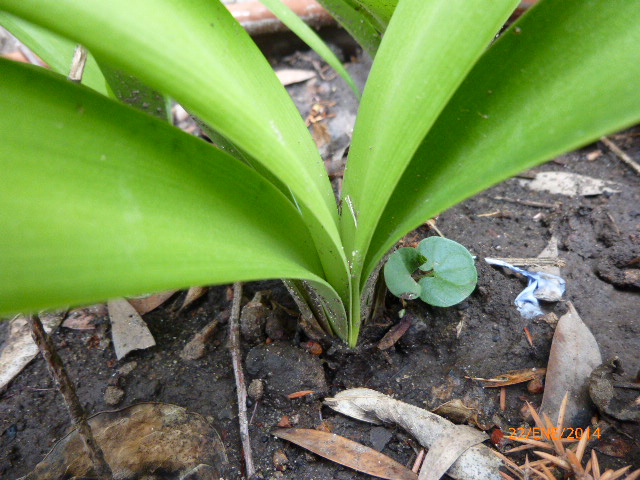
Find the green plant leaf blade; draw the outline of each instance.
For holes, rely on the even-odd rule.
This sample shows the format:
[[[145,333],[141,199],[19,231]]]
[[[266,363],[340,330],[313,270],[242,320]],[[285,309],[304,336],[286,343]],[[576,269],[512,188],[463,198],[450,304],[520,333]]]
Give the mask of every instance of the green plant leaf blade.
[[[0,24],[8,30],[42,59],[55,71],[63,75],[68,75],[76,45],[75,43],[61,36],[6,12],[0,10]],[[110,93],[105,79],[94,58],[89,53],[83,76],[82,83],[105,95]]]
[[[323,40],[299,17],[285,4],[280,0],[259,0],[293,32],[300,38],[329,64],[344,80],[353,91],[356,97],[360,98],[360,92],[354,81],[340,61]]]
[[[383,30],[377,25],[375,21],[367,12],[363,12],[359,6],[348,0],[317,0],[321,5],[329,11],[332,15],[367,52],[371,57],[375,57],[381,41]]]
[[[43,308],[97,301],[112,297],[171,288],[265,278],[300,277],[327,287],[315,248],[298,210],[275,188],[247,166],[198,139],[152,117],[118,103],[41,68],[0,60],[0,170],[0,203],[3,213],[0,217],[0,312],[31,311]]]
[[[376,19],[376,24],[380,27],[382,32],[384,32],[398,3],[398,0],[350,0],[355,4],[364,9]]]
[[[392,253],[384,267],[384,276],[387,287],[392,294],[398,297],[410,300],[418,298],[422,292],[420,285],[412,278],[412,274],[417,270],[425,260],[417,249],[410,247],[402,247]]]
[[[359,275],[373,234],[392,193],[419,145],[459,85],[518,3],[518,0],[501,0],[489,2],[482,0],[407,0],[400,2],[393,15],[367,81],[355,126],[344,181],[343,198],[348,198],[356,215],[342,215],[341,227],[346,251],[359,254],[351,260],[355,274]],[[360,277],[361,286],[366,279],[365,275]]]
[[[422,292],[419,298],[430,305],[441,307],[449,307],[459,303],[469,296],[475,288],[475,283],[462,285],[454,284],[440,277],[424,277],[418,282]]]
[[[421,271],[430,272],[430,276],[422,277],[418,283],[421,289],[420,299],[429,304],[440,307],[448,307],[459,303],[470,295],[475,288],[477,281],[477,273],[473,258],[467,249],[457,242],[442,237],[429,237],[420,242],[417,248],[418,251],[427,261],[419,267]]]
[[[148,114],[165,121],[172,122],[171,105],[171,101],[165,96],[147,86],[134,76],[127,73],[119,69],[115,68],[104,62],[98,62],[99,66],[115,97],[122,102],[132,106]]]
[[[0,7],[12,13],[81,43],[102,60],[135,76],[154,89],[169,95],[268,170],[284,185],[290,189],[310,231],[329,281],[340,293],[344,301],[348,301],[349,276],[337,224],[337,210],[332,190],[322,161],[314,143],[298,111],[266,60],[248,35],[219,0],[193,0],[181,3],[151,0],[112,0],[108,2],[97,0],[26,0],[22,1],[0,0]]]
[[[640,91],[637,87],[640,75],[640,9],[632,2],[618,0],[606,1],[541,1],[526,14],[490,48],[474,68],[422,143],[404,174],[383,214],[368,254],[366,271],[371,270],[392,245],[407,232],[456,203],[518,172],[640,121]]]

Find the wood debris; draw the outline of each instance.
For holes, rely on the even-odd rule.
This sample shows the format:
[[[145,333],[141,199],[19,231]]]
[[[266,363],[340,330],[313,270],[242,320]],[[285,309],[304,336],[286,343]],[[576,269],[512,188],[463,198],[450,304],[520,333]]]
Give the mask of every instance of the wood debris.
[[[542,378],[546,373],[546,369],[533,367],[533,368],[514,370],[509,371],[491,378],[470,377],[466,376],[465,378],[485,382],[482,386],[486,388],[501,387],[527,382],[536,378]]]

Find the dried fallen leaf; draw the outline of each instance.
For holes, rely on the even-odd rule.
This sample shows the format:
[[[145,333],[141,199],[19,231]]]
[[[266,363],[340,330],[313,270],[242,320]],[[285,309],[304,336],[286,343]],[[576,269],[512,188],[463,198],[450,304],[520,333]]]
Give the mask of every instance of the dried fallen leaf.
[[[127,301],[132,305],[139,315],[143,315],[153,310],[165,302],[179,290],[171,290],[169,291],[161,292],[142,298],[131,298]]]
[[[440,435],[436,441],[431,446],[423,462],[418,480],[438,480],[443,476],[465,451],[487,439],[487,437],[484,433],[465,426],[458,425],[454,425]]]
[[[325,404],[331,408],[341,413],[366,422],[377,424],[396,424],[414,436],[419,443],[426,448],[430,448],[443,433],[450,432],[454,424],[447,420],[424,409],[402,402],[393,399],[376,391],[364,388],[354,388],[338,393],[334,398],[325,398]],[[469,448],[460,456],[446,473],[456,480],[489,480],[500,479],[498,471],[503,463],[493,454],[491,449],[480,444]],[[457,426],[463,429],[473,429],[468,426]]]
[[[119,360],[134,350],[145,349],[156,345],[155,340],[143,320],[131,304],[126,299],[115,299],[108,302],[109,315],[111,322],[111,333],[117,359]]]
[[[223,445],[216,430],[202,416],[175,405],[156,403],[142,403],[116,411],[99,413],[88,420],[93,434],[113,472],[114,479],[133,478],[159,479],[171,474],[175,478],[184,478],[203,464],[216,469],[216,479],[223,476],[227,461]],[[74,430],[59,441],[50,452],[28,476],[29,480],[46,480],[54,478],[65,478],[90,476],[91,464],[85,452],[82,441]]]
[[[104,317],[107,317],[108,313],[106,304],[98,304],[71,310],[61,325],[66,328],[78,330],[92,330],[96,328],[96,321]]]
[[[312,78],[316,77],[316,73],[311,70],[295,69],[282,69],[275,72],[281,83],[285,86],[306,81]]]
[[[591,402],[588,391],[589,376],[593,370],[603,362],[598,345],[592,333],[583,322],[571,302],[567,302],[569,309],[567,313],[560,318],[554,334],[547,369],[544,394],[542,402],[541,411],[546,413],[552,418],[557,418],[565,393],[569,392],[569,401],[566,411],[566,427],[579,427],[587,424],[591,416]]]
[[[456,398],[445,403],[435,408],[432,413],[442,416],[458,424],[470,423],[475,425],[482,430],[488,430],[491,426],[482,425],[478,419],[479,412],[476,408],[471,408],[465,405],[462,400]]]
[[[411,327],[412,323],[411,316],[405,315],[400,321],[400,322],[391,328],[378,343],[377,348],[381,350],[385,350],[391,348],[407,331]]]
[[[38,348],[33,341],[31,335],[31,331],[28,325],[26,318],[22,316],[18,316],[9,321],[9,335],[0,347],[0,391],[38,354]],[[40,318],[47,333],[54,331],[60,324],[67,311],[59,311],[61,312],[44,313],[40,314]]]
[[[492,378],[466,377],[474,380],[485,382],[482,386],[486,388],[491,388],[512,385],[529,381],[535,378],[542,378],[546,373],[546,368],[532,368],[509,371]]]
[[[189,306],[195,301],[202,297],[208,291],[208,287],[191,287],[187,292],[186,296],[179,310],[184,310]]]
[[[604,193],[615,193],[619,191],[615,188],[618,184],[586,176],[567,172],[538,172],[533,180],[521,180],[522,184],[531,189],[537,191],[546,191],[555,194],[570,196],[587,196],[598,195]]]
[[[275,437],[287,440],[334,462],[379,478],[394,480],[415,480],[419,477],[401,464],[375,450],[341,436],[334,434],[311,429],[280,429],[272,433]]]
[[[292,393],[287,395],[287,398],[291,399],[295,399],[311,394],[315,393],[315,391],[311,390],[303,390],[305,391],[300,391]]]

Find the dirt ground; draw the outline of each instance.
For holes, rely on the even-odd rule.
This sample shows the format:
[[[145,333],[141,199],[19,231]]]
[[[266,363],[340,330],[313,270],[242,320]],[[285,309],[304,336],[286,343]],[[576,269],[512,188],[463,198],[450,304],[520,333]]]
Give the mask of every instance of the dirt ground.
[[[557,195],[529,190],[521,185],[520,178],[510,179],[440,215],[436,225],[446,236],[465,245],[478,259],[478,287],[468,300],[445,310],[411,301],[405,308],[414,321],[412,327],[392,348],[383,353],[375,345],[398,319],[401,301],[387,294],[384,311],[364,328],[359,348],[350,352],[336,342],[324,342],[322,355],[312,355],[304,347],[308,339],[299,331],[281,330],[282,339],[267,345],[265,336],[243,344],[248,380],[263,379],[265,396],[249,403],[251,442],[259,479],[362,479],[371,478],[310,454],[269,434],[285,415],[294,426],[312,428],[322,424],[331,431],[373,447],[409,466],[415,458],[415,443],[402,430],[367,425],[342,416],[321,405],[323,398],[349,387],[368,387],[429,410],[455,397],[479,409],[482,423],[506,429],[523,425],[522,408],[526,399],[538,407],[543,394],[530,394],[524,384],[507,387],[506,411],[500,411],[498,389],[484,389],[470,377],[489,377],[514,369],[546,366],[554,329],[546,321],[522,319],[512,302],[525,285],[521,278],[485,264],[484,257],[536,257],[554,234],[566,266],[560,271],[568,286],[564,299],[572,302],[596,338],[604,360],[618,355],[633,377],[640,369],[640,285],[620,285],[625,271],[638,269],[640,265],[628,263],[640,257],[640,177],[599,142],[536,167],[535,171],[571,172],[617,183],[617,192],[586,197]],[[184,361],[179,355],[187,342],[214,317],[226,319],[230,305],[228,286],[215,286],[189,309],[177,312],[185,293],[177,294],[164,305],[144,317],[158,345],[117,362],[109,340],[108,317],[96,318],[97,329],[82,331],[59,327],[53,338],[89,413],[114,409],[105,403],[105,388],[115,384],[126,393],[118,408],[145,400],[173,403],[208,417],[217,427],[229,458],[228,479],[241,479],[243,466],[238,429],[235,385],[228,349],[226,323],[217,330],[203,359]],[[0,396],[0,477],[13,480],[31,471],[69,427],[68,415],[40,357],[24,369]],[[313,80],[288,87],[305,118],[320,104],[320,118],[312,128],[328,167],[337,182],[357,103],[342,81],[328,71]],[[610,468],[631,464],[640,468],[640,429],[637,423],[616,424],[603,438],[591,440],[588,449],[598,448],[601,463]],[[257,291],[270,289],[272,301],[295,311],[294,303],[278,280],[245,284],[246,301]],[[278,62],[278,68],[300,68],[315,71],[325,65],[309,52],[293,54]],[[611,137],[631,157],[640,159],[640,128],[636,127]],[[370,63],[354,57],[348,68],[362,85]],[[289,462],[281,472],[274,466],[274,453],[282,449]],[[410,242],[435,233],[424,226],[406,237]],[[565,302],[545,305],[545,311],[562,315],[567,309]],[[601,447],[619,441],[628,446],[621,457],[614,449]],[[302,390],[313,390],[317,393],[292,400],[285,395]],[[507,201],[503,198],[557,205],[545,208]],[[125,376],[116,372],[123,364],[135,362],[135,368]],[[7,335],[7,326],[0,324],[0,343]],[[525,326],[532,336],[533,346],[526,340]]]

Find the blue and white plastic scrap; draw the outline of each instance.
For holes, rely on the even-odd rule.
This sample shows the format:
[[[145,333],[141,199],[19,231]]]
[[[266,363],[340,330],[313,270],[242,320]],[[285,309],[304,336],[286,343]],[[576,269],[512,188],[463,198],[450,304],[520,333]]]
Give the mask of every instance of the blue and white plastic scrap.
[[[503,266],[523,275],[528,278],[528,285],[516,298],[514,302],[519,312],[524,318],[529,319],[543,314],[539,304],[539,300],[554,302],[560,300],[565,292],[566,284],[565,280],[559,276],[543,272],[531,272],[527,270],[516,267],[504,261],[492,258],[485,258],[486,262],[492,265]]]

